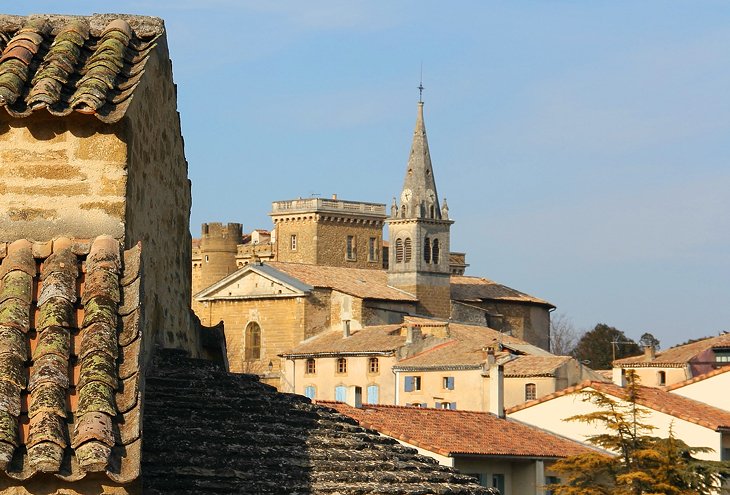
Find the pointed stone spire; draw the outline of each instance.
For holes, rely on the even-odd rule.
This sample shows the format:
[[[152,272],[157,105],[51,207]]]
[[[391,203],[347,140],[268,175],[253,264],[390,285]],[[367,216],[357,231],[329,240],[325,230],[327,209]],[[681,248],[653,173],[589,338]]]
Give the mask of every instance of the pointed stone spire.
[[[442,219],[433,172],[423,116],[423,102],[419,100],[417,118],[412,145],[401,195],[401,214],[405,206],[404,218],[421,218]]]

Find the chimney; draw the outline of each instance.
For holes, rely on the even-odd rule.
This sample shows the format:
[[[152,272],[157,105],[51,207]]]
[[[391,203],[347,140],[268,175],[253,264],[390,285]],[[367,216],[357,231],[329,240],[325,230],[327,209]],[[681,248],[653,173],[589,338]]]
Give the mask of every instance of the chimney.
[[[350,320],[343,320],[341,321],[342,325],[343,338],[347,338],[351,336],[350,329]]]
[[[656,355],[656,348],[655,346],[650,344],[651,345],[645,345],[643,349],[644,351],[644,360],[648,362],[652,361],[655,359]]]
[[[413,325],[408,325],[407,329],[406,340],[405,345],[412,344],[416,341],[415,340],[419,338],[421,334],[420,329],[419,329]]]
[[[357,408],[362,408],[362,388],[359,386],[349,386],[347,389],[345,402],[352,407]]]
[[[336,194],[332,194],[332,200],[337,200],[337,194],[335,193]]]
[[[616,385],[623,387],[625,386],[625,370],[622,368],[614,367],[612,373],[612,382]]]
[[[490,368],[489,375],[489,412],[496,415],[501,418],[505,418],[504,405],[504,365],[494,363]]]

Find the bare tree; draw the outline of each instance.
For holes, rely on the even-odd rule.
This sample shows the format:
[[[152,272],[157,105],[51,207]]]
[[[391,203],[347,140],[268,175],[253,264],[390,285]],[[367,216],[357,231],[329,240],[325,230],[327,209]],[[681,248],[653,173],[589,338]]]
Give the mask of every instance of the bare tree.
[[[562,313],[551,317],[550,326],[550,352],[557,355],[570,355],[576,346],[580,338],[584,332],[581,332],[576,329],[571,319],[566,314]]]

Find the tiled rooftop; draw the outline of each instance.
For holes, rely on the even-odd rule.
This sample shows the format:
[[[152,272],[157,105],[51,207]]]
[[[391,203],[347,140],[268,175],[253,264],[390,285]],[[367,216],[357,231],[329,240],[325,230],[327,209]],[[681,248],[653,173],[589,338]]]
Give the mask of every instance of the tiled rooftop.
[[[0,246],[0,425],[0,470],[13,479],[24,480],[39,473],[52,473],[65,481],[76,481],[93,472],[104,472],[111,480],[122,483],[136,479],[139,474],[140,429],[139,377],[139,247],[126,251],[121,258],[119,243],[111,237],[99,237],[90,242],[64,239],[34,244],[22,240]]]
[[[213,493],[382,495],[435,494],[463,495],[492,493],[488,488],[479,486],[473,480],[383,436],[359,426],[355,421],[297,395],[278,393],[271,387],[260,383],[256,376],[227,373],[212,363],[186,358],[174,351],[160,351],[146,383],[145,406],[145,440],[143,448],[143,493],[148,494],[188,494]]]
[[[378,352],[385,353],[394,351],[405,343],[406,338],[402,333],[400,324],[390,325],[372,326],[357,330],[353,330],[348,338],[343,338],[342,330],[334,330],[317,335],[303,342],[291,350],[283,354],[284,356],[347,353],[361,353]]]
[[[40,109],[47,109],[52,115],[63,116],[76,112],[91,114],[108,123],[120,120],[131,101],[134,91],[142,76],[149,53],[155,46],[155,41],[164,31],[162,20],[155,18],[136,16],[98,15],[86,17],[43,15],[24,17],[2,15],[0,20],[0,104],[12,117],[25,117]]]
[[[451,275],[451,299],[464,302],[475,302],[486,300],[522,302],[539,304],[554,307],[551,303],[519,291],[485,278],[466,276],[461,276]]]
[[[654,387],[641,386],[637,400],[638,404],[647,408],[670,415],[683,420],[700,425],[713,430],[730,428],[730,412]],[[590,388],[618,398],[626,398],[626,390],[614,384],[594,381],[587,381],[548,395],[536,400],[515,406],[507,410],[508,414],[551,400],[555,398],[573,393],[579,393],[585,389]]]
[[[364,299],[389,300],[412,302],[417,301],[416,296],[387,285],[387,273],[382,270],[377,270],[324,266],[306,264],[282,262],[266,262],[272,267],[311,286],[331,288],[338,291]]]
[[[673,347],[657,353],[654,359],[647,361],[644,355],[630,357],[617,360],[613,362],[614,366],[621,367],[656,367],[683,366],[701,353],[714,347],[730,347],[730,333],[725,333],[715,337],[707,338],[687,344]]]
[[[364,405],[358,409],[343,403],[327,401],[318,401],[319,404],[326,406],[354,419],[362,426],[413,445],[444,456],[461,455],[477,455],[560,458],[587,452],[595,451],[578,443],[510,419],[502,419],[490,413],[467,411],[378,405]]]

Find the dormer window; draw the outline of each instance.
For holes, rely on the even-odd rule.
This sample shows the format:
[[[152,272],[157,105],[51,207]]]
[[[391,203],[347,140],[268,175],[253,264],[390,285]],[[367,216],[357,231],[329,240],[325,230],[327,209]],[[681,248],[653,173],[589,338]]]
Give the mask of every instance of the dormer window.
[[[713,349],[715,357],[715,362],[720,363],[730,363],[730,348],[717,348]]]

